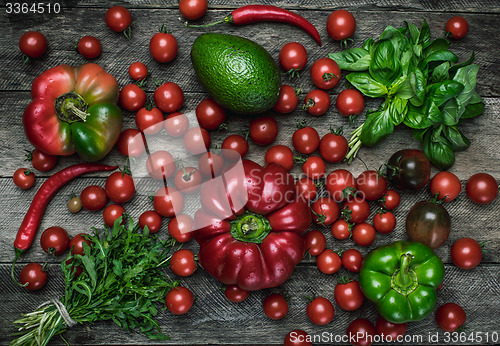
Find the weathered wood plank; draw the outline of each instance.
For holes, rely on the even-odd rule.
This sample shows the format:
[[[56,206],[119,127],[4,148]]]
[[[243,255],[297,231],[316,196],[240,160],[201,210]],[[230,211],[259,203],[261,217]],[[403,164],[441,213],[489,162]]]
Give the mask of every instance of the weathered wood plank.
[[[196,296],[195,304],[187,314],[182,316],[174,316],[167,311],[159,311],[158,320],[163,332],[170,336],[172,340],[158,344],[175,344],[181,345],[202,344],[232,345],[243,344],[275,345],[282,344],[284,336],[292,329],[302,329],[315,336],[319,342],[333,344],[336,337],[344,336],[348,323],[359,317],[367,318],[373,322],[378,318],[374,305],[366,301],[359,310],[352,312],[343,311],[334,303],[333,290],[337,280],[343,272],[330,276],[318,273],[313,267],[301,266],[296,269],[288,281],[278,288],[252,292],[246,300],[239,304],[230,303],[224,296],[218,283],[202,271],[197,271],[192,276],[182,280],[182,284],[191,289]],[[500,286],[498,282],[498,265],[482,265],[471,271],[463,271],[447,265],[443,288],[439,293],[438,306],[448,302],[455,302],[463,307],[467,315],[467,328],[464,332],[466,336],[479,332],[483,334],[483,341],[477,344],[494,344],[494,340],[484,341],[484,333],[500,333],[498,318],[500,314]],[[0,265],[0,275],[7,279],[0,281],[0,344],[7,344],[11,339],[8,335],[14,331],[12,322],[19,317],[19,312],[29,312],[48,299],[60,297],[63,287],[63,283],[59,268],[54,265],[49,265],[50,281],[47,286],[37,292],[29,292],[14,285],[9,279],[9,265]],[[157,344],[138,333],[126,332],[111,322],[99,322],[92,325],[77,325],[63,335],[71,345],[96,344],[102,345]],[[335,316],[333,321],[325,326],[314,325],[308,320],[305,310],[307,302],[306,296],[323,296],[331,300],[335,306]],[[445,344],[444,334],[438,329],[433,313],[422,321],[409,323],[407,334],[414,339],[409,339],[405,344],[430,344],[429,335],[439,334],[439,344]],[[277,321],[268,320],[262,310],[262,301],[268,294],[278,292],[289,296],[289,312],[284,319]],[[56,337],[53,345],[63,345],[62,340]],[[466,339],[465,344],[473,343]],[[422,337],[422,342],[415,338]]]

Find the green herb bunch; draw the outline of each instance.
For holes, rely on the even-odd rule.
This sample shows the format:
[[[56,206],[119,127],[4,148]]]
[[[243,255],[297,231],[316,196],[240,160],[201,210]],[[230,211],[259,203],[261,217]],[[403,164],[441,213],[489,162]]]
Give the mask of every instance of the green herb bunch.
[[[430,39],[430,29],[425,19],[420,30],[413,24],[407,22],[405,26],[397,29],[391,26],[387,27],[376,42],[371,38],[365,40],[361,48],[353,48],[328,55],[338,63],[341,69],[355,72],[348,74],[346,78],[353,86],[366,96],[374,98],[384,97],[384,101],[376,111],[368,111],[366,121],[353,132],[349,144],[350,150],[346,157],[351,162],[362,145],[372,146],[392,133],[395,126],[403,124],[413,129],[414,138],[423,142],[423,149],[426,155],[435,166],[443,170],[451,167],[455,159],[454,152],[468,148],[470,142],[457,128],[463,120],[480,115],[484,110],[484,102],[475,90],[478,65],[473,64],[474,52],[466,62],[458,63],[458,57],[448,49],[450,42],[443,38]]]
[[[123,218],[119,217],[111,228],[100,232],[94,228],[94,234],[87,237],[91,242],[90,246],[83,242],[84,255],[69,255],[61,264],[65,285],[64,295],[60,300],[72,320],[78,323],[94,322],[101,320],[111,320],[127,330],[139,329],[151,339],[169,339],[161,331],[159,325],[154,319],[158,312],[156,304],[164,301],[167,292],[178,284],[166,277],[163,268],[168,266],[172,247],[176,242],[171,238],[163,242],[155,235],[150,235],[147,227],[142,230],[129,219],[128,226],[121,224]],[[64,332],[68,326],[53,302],[37,309],[14,322],[19,325],[19,331],[15,335],[19,337],[12,341],[10,345],[46,345],[52,337]],[[75,273],[78,267],[84,269],[77,277]]]

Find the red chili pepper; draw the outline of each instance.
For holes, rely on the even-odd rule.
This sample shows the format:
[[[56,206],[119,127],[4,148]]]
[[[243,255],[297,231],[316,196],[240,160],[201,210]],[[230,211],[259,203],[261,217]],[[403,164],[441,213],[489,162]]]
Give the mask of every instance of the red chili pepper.
[[[228,23],[236,25],[244,25],[252,23],[267,21],[282,22],[294,25],[301,28],[314,38],[319,45],[322,46],[320,36],[316,28],[307,20],[301,16],[293,12],[276,6],[268,5],[247,5],[234,10],[229,16],[224,18],[224,20],[205,25],[186,25],[189,27],[203,27],[215,25],[221,23]]]

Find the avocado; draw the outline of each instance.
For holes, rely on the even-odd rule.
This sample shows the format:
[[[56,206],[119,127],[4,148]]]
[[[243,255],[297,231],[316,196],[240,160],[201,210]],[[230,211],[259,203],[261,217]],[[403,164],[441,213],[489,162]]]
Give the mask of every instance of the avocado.
[[[201,82],[213,99],[227,109],[240,114],[255,114],[265,112],[274,106],[278,100],[281,84],[279,68],[271,56],[262,46],[248,39],[228,34],[206,33],[196,38],[191,49],[191,59],[195,70]]]

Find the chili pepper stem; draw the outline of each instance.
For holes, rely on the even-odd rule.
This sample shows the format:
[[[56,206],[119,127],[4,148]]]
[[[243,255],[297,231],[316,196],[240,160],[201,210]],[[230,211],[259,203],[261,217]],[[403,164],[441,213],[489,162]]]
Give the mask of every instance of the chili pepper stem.
[[[212,23],[199,25],[190,24],[189,25],[187,21],[185,22],[184,23],[185,26],[189,28],[202,28],[214,26],[219,24],[226,23],[230,22],[230,21],[229,17],[227,17],[222,20],[217,21]]]
[[[28,283],[24,284],[24,285],[18,281],[15,277],[14,268],[15,270],[15,265],[22,253],[23,252],[18,249],[15,249],[15,257],[11,267],[11,277],[14,283],[21,287],[25,287],[29,284]]]

